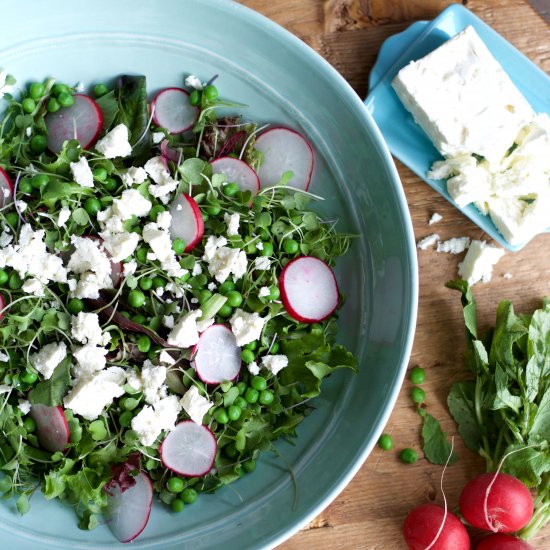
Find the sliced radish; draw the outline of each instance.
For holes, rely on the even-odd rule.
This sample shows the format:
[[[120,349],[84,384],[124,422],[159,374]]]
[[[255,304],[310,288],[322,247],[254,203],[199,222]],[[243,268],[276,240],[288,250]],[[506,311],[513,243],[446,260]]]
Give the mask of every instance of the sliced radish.
[[[282,270],[279,280],[279,285],[282,301],[289,314],[295,319],[301,322],[310,323],[322,321],[331,315],[337,307],[339,302],[339,292],[337,283],[332,270],[326,263],[317,258],[309,256],[303,256],[290,261]]]
[[[117,539],[123,543],[130,542],[139,536],[146,526],[149,519],[152,505],[153,493],[153,487],[149,476],[141,471],[135,478],[135,484],[123,491],[118,484],[108,490],[109,508],[108,517],[109,515],[108,523],[111,530]]]
[[[264,154],[264,159],[258,171],[258,175],[263,188],[278,184],[285,172],[291,171],[294,175],[287,185],[296,189],[307,190],[310,183],[314,162],[314,156],[312,148],[308,142],[302,135],[295,131],[287,128],[277,127],[266,131],[257,138],[255,148]]]
[[[8,175],[2,167],[0,167],[0,208],[8,205],[13,201],[14,189],[13,183]]]
[[[164,159],[169,160],[175,163],[179,162],[182,156],[179,151],[170,147],[168,140],[163,140],[160,145],[161,154]]]
[[[103,115],[101,109],[93,99],[83,94],[75,94],[73,106],[62,108],[55,113],[48,113],[45,120],[48,135],[47,140],[47,145],[49,150],[55,153],[59,153],[65,141],[73,139],[77,139],[85,150],[89,148],[97,141],[102,129],[103,121]]]
[[[201,334],[198,344],[194,347],[194,367],[200,379],[204,382],[210,384],[217,384],[227,380],[234,380],[239,374],[241,367],[241,349],[237,346],[235,336],[231,330],[224,325],[212,325]]]
[[[241,191],[245,191],[250,190],[254,195],[260,190],[260,181],[255,171],[247,164],[243,161],[232,157],[223,157],[215,160],[211,163],[213,174],[221,173],[225,175],[229,183],[236,183]]]
[[[204,233],[204,225],[202,215],[198,205],[191,196],[184,193],[179,196],[172,204],[169,211],[172,217],[170,228],[170,235],[172,239],[181,238],[186,244],[185,251],[191,251],[201,240]]]
[[[160,91],[153,99],[151,106],[153,113],[153,120],[157,126],[167,129],[170,134],[180,134],[192,128],[199,115],[199,108],[189,103],[189,95],[184,89],[172,87]]]
[[[0,320],[3,316],[3,311],[5,307],[5,301],[2,294],[0,294]]]
[[[217,451],[217,442],[215,437],[208,427],[196,423],[190,420],[179,423],[166,437],[162,443],[159,451],[163,465],[176,473],[188,477],[198,477],[208,474],[213,466]]]
[[[36,425],[37,435],[39,443],[43,448],[52,453],[64,451],[69,443],[70,435],[69,427],[62,407],[58,406],[49,406],[38,404],[32,405],[29,415],[34,419]]]

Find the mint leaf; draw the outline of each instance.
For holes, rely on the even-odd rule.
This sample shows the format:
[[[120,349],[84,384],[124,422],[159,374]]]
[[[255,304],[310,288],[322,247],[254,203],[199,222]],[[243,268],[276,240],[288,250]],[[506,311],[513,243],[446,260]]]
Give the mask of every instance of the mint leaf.
[[[472,450],[477,452],[480,448],[482,436],[482,432],[476,418],[475,407],[475,383],[468,381],[463,382],[455,382],[452,386],[447,398],[447,402],[450,412],[458,426],[458,430],[466,445]]]
[[[442,465],[446,464],[448,459],[450,465],[456,463],[458,457],[454,451],[451,453],[452,446],[448,439],[447,434],[444,433],[438,420],[421,408],[417,410],[423,419],[423,423],[421,432],[423,441],[423,452],[428,461],[434,464]]]
[[[61,405],[64,398],[68,390],[70,382],[70,370],[71,362],[70,357],[66,357],[55,369],[50,379],[39,382],[29,395],[29,401],[33,404],[40,404],[50,406],[56,406]]]

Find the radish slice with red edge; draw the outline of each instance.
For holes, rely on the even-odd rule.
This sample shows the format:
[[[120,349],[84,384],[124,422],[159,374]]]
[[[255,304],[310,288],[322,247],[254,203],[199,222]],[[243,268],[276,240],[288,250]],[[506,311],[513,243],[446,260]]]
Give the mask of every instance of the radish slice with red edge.
[[[97,140],[101,132],[103,123],[103,114],[97,103],[91,98],[82,94],[75,94],[73,106],[62,108],[55,113],[48,113],[45,118],[45,122],[47,131],[47,148],[54,153],[59,153],[65,141],[73,139],[77,139],[84,149],[89,149]]]
[[[197,203],[191,196],[184,193],[179,196],[171,205],[169,211],[172,217],[169,231],[172,239],[180,238],[185,242],[186,246],[185,251],[187,252],[191,250],[200,243],[204,233],[204,224],[201,212]]]
[[[337,308],[339,301],[339,292],[337,283],[332,270],[326,263],[319,259],[311,256],[301,256],[289,262],[282,271],[279,280],[279,285],[282,301],[288,313],[296,320],[306,323],[313,323],[321,321],[330,316]]]
[[[193,350],[194,356],[194,367],[200,379],[207,384],[218,384],[224,381],[234,380],[239,374],[241,367],[241,349],[237,346],[235,336],[231,330],[224,325],[212,325],[201,334],[199,341]]]
[[[213,174],[224,174],[228,183],[236,183],[242,192],[249,190],[255,195],[260,189],[260,181],[255,171],[247,164],[243,161],[232,157],[223,157],[215,160],[211,163]]]
[[[2,294],[0,294],[0,320],[3,316],[3,311],[5,307],[5,302],[4,298]]]
[[[69,427],[62,407],[58,406],[49,406],[38,404],[33,404],[29,414],[35,420],[38,440],[40,446],[52,453],[64,451],[69,443],[70,435]]]
[[[151,103],[151,107],[153,114],[153,120],[157,126],[167,129],[170,134],[180,134],[192,128],[199,115],[199,109],[189,103],[189,95],[184,89],[172,87],[164,89],[156,94]]]
[[[314,156],[312,148],[306,139],[300,133],[288,128],[278,127],[267,130],[258,137],[254,147],[263,154],[264,158],[258,172],[262,188],[277,185],[285,172],[291,171],[294,175],[288,183],[289,187],[307,191],[310,183],[314,164]]]
[[[141,471],[135,478],[135,484],[123,491],[118,484],[112,487],[107,490],[109,505],[108,520],[108,524],[115,537],[122,543],[130,542],[139,536],[145,528],[149,519],[152,505],[153,493],[153,487],[149,476]]]
[[[10,178],[4,169],[0,166],[0,208],[6,206],[12,202],[14,193],[14,187],[12,182]]]
[[[176,473],[188,477],[198,477],[208,474],[213,466],[217,451],[217,442],[215,437],[208,427],[196,423],[190,420],[179,423],[165,438],[159,450],[163,465]]]
[[[161,154],[164,159],[169,160],[175,163],[178,163],[182,157],[182,154],[177,150],[170,147],[168,140],[163,140],[160,145]]]

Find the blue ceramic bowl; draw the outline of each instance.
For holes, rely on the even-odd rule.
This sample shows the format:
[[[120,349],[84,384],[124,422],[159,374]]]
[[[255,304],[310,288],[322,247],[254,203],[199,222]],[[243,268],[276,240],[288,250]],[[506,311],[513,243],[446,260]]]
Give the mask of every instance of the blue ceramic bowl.
[[[356,353],[360,362],[360,374],[338,372],[328,380],[313,412],[299,428],[295,446],[281,442],[276,445],[284,460],[266,453],[255,472],[214,495],[203,496],[181,514],[173,514],[163,505],[155,505],[147,528],[133,544],[133,548],[184,549],[218,548],[233,549],[271,547],[286,539],[329,504],[355,474],[371,450],[387,420],[399,390],[411,348],[417,305],[417,273],[415,249],[409,213],[396,170],[378,129],[362,103],[341,76],[305,44],[270,21],[236,3],[223,0],[163,0],[98,0],[87,2],[59,1],[47,7],[37,0],[26,1],[24,19],[16,2],[3,7],[0,40],[0,63],[22,83],[52,75],[71,84],[81,81],[88,87],[122,73],[145,73],[151,93],[164,86],[181,85],[184,74],[191,73],[206,79],[219,73],[217,84],[223,96],[250,105],[242,112],[248,119],[292,125],[308,136],[316,152],[316,166],[311,191],[326,198],[320,208],[327,217],[341,219],[340,228],[357,233],[351,252],[338,264],[337,277],[348,298],[341,314],[341,341]],[[105,524],[90,533],[78,530],[73,509],[34,495],[30,514],[19,518],[11,501],[0,503],[1,548],[23,550],[120,548]]]

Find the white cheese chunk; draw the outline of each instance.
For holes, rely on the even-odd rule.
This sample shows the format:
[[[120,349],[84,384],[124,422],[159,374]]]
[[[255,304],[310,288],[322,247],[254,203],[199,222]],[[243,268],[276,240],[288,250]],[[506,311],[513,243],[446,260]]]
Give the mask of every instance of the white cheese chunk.
[[[160,400],[153,406],[146,405],[132,420],[131,425],[132,429],[136,432],[142,445],[149,446],[153,444],[162,432],[164,430],[170,430],[174,429],[178,415],[181,410],[181,405],[178,397],[173,394]]]
[[[79,161],[70,163],[70,169],[73,175],[74,181],[83,187],[94,188],[94,183],[93,174],[91,169],[86,158],[82,156]]]
[[[435,212],[431,217],[428,223],[428,225],[432,225],[441,221],[443,218],[439,213]]]
[[[97,142],[96,146],[96,150],[108,159],[119,157],[126,157],[132,153],[132,147],[129,141],[129,134],[128,129],[125,125],[121,123],[114,128],[104,137]]]
[[[471,242],[467,253],[463,261],[458,265],[458,273],[461,278],[467,281],[470,286],[480,281],[485,283],[490,281],[492,276],[492,271],[494,266],[504,254],[504,250],[487,244],[483,241],[475,240]]]
[[[204,416],[214,404],[206,398],[200,395],[197,387],[193,385],[187,391],[182,398],[180,402],[184,410],[193,421],[198,424],[202,424]]]
[[[251,342],[260,338],[264,326],[268,318],[263,318],[257,313],[248,313],[240,309],[236,309],[231,318],[230,321],[231,328],[236,338],[236,342],[238,346],[243,346]]]
[[[446,241],[439,243],[437,247],[437,252],[443,253],[458,254],[462,253],[470,244],[470,237],[460,237],[458,238],[452,238]]]
[[[100,326],[98,314],[93,313],[81,312],[76,316],[72,316],[71,323],[71,331],[72,337],[82,344],[106,345],[109,341],[110,337],[108,332],[103,332]]]
[[[421,250],[427,250],[427,249],[432,247],[439,241],[440,237],[438,234],[432,234],[420,240],[417,244],[417,248]]]
[[[276,374],[284,368],[288,366],[288,356],[281,354],[279,355],[265,355],[262,359],[262,366],[272,373]]]
[[[45,345],[36,353],[29,356],[29,362],[37,371],[41,373],[46,380],[50,379],[55,369],[67,356],[67,349],[64,342],[54,342]]]

